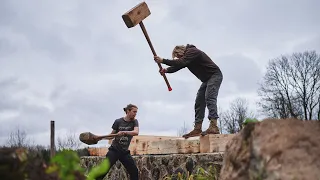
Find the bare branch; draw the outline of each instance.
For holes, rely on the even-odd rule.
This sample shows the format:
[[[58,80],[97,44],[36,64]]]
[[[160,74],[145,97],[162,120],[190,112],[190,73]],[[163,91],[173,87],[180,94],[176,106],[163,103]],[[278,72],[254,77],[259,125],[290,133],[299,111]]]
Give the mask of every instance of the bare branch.
[[[187,133],[188,129],[185,122],[184,123],[183,127],[180,128],[177,133],[177,137],[178,135],[179,137]]]
[[[259,105],[265,113],[273,116],[274,117],[287,118],[294,117],[307,120],[316,118],[319,119],[317,113],[319,111],[320,81],[320,56],[314,51],[308,51],[301,53],[294,53],[290,56],[283,56],[274,59],[269,62],[266,73],[260,86],[258,93],[262,100]]]
[[[71,133],[70,130],[68,134],[67,132],[63,137],[59,136],[57,139],[58,148],[59,150],[68,149],[76,150],[80,148],[81,144],[81,142],[80,142],[75,134],[76,133]]]
[[[18,126],[14,128],[10,133],[6,143],[9,147],[26,147],[24,148],[30,147],[32,142],[27,136],[27,135],[26,131],[22,129]]]
[[[238,132],[242,129],[242,125],[246,118],[254,118],[255,116],[253,112],[249,112],[249,109],[247,100],[243,98],[238,98],[236,99],[230,103],[230,107],[227,111],[223,112],[220,118],[220,120],[223,125],[225,131],[229,133],[236,133]]]

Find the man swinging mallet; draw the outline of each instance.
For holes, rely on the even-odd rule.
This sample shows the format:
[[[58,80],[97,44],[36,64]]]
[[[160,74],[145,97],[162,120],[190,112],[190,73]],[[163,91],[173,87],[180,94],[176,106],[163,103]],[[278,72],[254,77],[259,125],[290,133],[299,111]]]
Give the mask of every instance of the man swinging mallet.
[[[163,76],[164,73],[174,73],[178,71],[183,68],[187,67],[202,83],[198,91],[196,96],[194,108],[195,112],[195,122],[194,129],[190,132],[182,136],[186,138],[200,135],[213,134],[220,134],[219,129],[217,126],[217,119],[219,118],[217,110],[217,98],[219,91],[223,78],[222,73],[220,69],[210,58],[207,54],[197,48],[194,45],[188,44],[186,46],[182,45],[177,46],[173,49],[172,56],[173,60],[165,59],[158,56],[154,56],[154,60],[158,63],[162,63],[171,67],[161,69],[160,72]],[[209,112],[208,117],[210,124],[207,130],[202,132],[202,124],[204,119],[206,106]]]

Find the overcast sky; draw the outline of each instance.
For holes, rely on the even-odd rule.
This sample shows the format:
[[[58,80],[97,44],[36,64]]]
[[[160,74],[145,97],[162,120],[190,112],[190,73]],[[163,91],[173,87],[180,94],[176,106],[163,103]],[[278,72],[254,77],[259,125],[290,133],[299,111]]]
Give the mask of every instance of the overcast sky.
[[[137,118],[140,123],[140,134],[149,135],[167,135],[174,136],[185,121],[190,128],[194,119],[194,100],[201,82],[185,68],[174,74],[167,75],[173,90],[169,92],[163,79],[159,74],[150,49],[139,26],[128,29],[121,18],[122,14],[142,1],[135,0],[119,1],[102,1],[68,0],[47,1],[35,0],[28,1],[14,0],[0,0],[0,144],[4,144],[8,135],[13,128],[18,126],[27,131],[28,135],[38,144],[49,145],[50,120],[56,120],[56,137],[65,132],[74,132],[78,134],[84,131],[90,131],[97,134],[110,134],[112,121],[124,115],[123,107],[130,103],[138,105],[139,109]],[[207,0],[197,1],[175,0],[146,0],[152,14],[145,19],[144,23],[157,53],[161,57],[170,58],[173,46],[190,43],[205,51],[222,70],[224,78],[218,99],[218,106],[223,109],[227,109],[231,101],[239,97],[247,98],[254,111],[257,98],[257,84],[263,75],[268,60],[284,54],[308,50],[320,50],[320,0],[270,0],[266,1],[246,0],[225,1]],[[208,123],[206,119],[203,127],[207,128]]]

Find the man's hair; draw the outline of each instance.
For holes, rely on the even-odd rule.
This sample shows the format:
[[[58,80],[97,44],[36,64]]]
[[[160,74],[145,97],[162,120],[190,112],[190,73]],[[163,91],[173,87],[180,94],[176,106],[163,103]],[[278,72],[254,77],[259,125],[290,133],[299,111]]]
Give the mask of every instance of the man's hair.
[[[186,46],[182,45],[178,45],[176,46],[175,46],[172,52],[172,57],[173,59],[179,55],[179,56],[183,56],[186,49]]]
[[[123,109],[126,114],[127,112],[132,110],[132,108],[139,108],[135,105],[133,104],[129,104],[124,108]]]

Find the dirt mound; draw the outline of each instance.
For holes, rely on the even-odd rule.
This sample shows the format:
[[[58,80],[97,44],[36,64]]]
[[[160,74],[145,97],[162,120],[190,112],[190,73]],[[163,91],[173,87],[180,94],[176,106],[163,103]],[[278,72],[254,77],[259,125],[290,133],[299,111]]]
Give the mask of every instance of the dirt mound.
[[[220,176],[220,180],[248,180],[252,179],[285,180],[320,180],[320,121],[304,121],[293,119],[267,119],[257,123],[250,123],[227,144]]]

